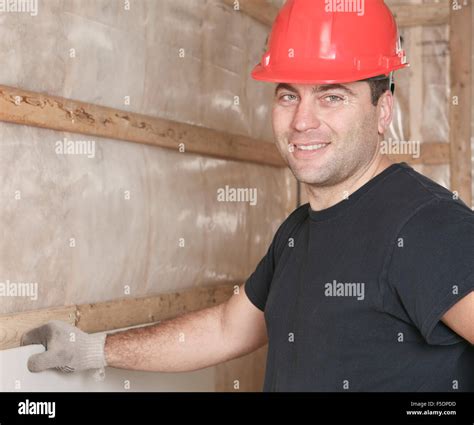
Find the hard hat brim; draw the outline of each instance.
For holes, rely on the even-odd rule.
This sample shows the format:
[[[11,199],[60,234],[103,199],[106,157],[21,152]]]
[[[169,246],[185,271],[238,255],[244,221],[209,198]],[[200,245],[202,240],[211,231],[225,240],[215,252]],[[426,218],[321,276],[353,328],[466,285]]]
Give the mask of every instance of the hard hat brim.
[[[409,63],[404,63],[381,72],[380,68],[356,73],[352,72],[345,72],[347,73],[329,71],[317,73],[316,72],[302,71],[295,73],[294,70],[289,71],[285,69],[270,69],[259,64],[255,66],[251,74],[252,78],[258,81],[281,83],[308,84],[330,84],[354,82],[381,75],[389,75],[391,72],[405,68],[410,66]]]

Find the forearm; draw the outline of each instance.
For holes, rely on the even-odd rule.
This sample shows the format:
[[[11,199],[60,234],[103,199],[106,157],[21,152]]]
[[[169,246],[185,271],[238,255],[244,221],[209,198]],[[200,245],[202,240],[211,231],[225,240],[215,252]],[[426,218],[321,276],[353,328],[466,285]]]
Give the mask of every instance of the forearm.
[[[108,335],[105,344],[105,353],[108,366],[127,369],[163,372],[178,372],[195,370],[217,364],[228,359],[230,354],[224,339],[223,324],[223,311],[226,304],[222,304],[206,309],[189,313],[174,319],[165,321],[156,325],[133,329]]]

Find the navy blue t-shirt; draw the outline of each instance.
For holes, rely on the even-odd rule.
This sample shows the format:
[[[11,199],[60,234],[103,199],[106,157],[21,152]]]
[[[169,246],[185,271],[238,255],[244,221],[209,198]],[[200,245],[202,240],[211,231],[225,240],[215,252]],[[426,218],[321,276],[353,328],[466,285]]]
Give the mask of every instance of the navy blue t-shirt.
[[[313,211],[308,203],[295,210],[278,229],[267,253],[245,284],[245,291],[252,303],[264,312],[269,342],[264,391],[474,391],[474,347],[442,322],[441,318],[448,309],[474,289],[474,212],[449,191],[411,168],[405,163],[391,165],[343,201],[322,211]]]

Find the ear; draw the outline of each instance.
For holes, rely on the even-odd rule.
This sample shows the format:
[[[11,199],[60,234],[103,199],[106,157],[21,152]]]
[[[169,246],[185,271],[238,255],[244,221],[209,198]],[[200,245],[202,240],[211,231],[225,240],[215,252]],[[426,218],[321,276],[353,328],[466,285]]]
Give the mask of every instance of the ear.
[[[393,105],[394,101],[391,91],[387,90],[380,98],[377,106],[378,126],[378,131],[382,136],[386,132],[389,127],[392,120],[393,114]]]

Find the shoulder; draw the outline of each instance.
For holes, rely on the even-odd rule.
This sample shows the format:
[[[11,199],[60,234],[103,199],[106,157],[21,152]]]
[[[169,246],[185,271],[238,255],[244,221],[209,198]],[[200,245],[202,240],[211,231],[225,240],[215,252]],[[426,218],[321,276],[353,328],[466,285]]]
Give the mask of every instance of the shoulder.
[[[402,230],[406,233],[424,234],[426,238],[431,239],[441,236],[445,236],[450,233],[457,234],[461,231],[468,231],[471,235],[474,230],[474,212],[465,204],[460,199],[451,199],[442,197],[434,197],[419,207],[407,221]]]
[[[444,228],[454,228],[457,224],[466,223],[473,223],[474,217],[474,212],[461,200],[454,193],[427,177],[419,173],[409,166],[403,163],[400,168],[399,178],[393,183],[398,185],[399,193],[399,203],[408,202],[410,212],[405,215],[405,220],[401,223],[403,230],[414,230],[420,228],[425,230],[432,229],[437,233],[441,230],[440,225]],[[410,201],[415,199],[415,203]]]
[[[454,270],[461,274],[466,274],[473,269],[474,249],[474,212],[461,201],[436,197],[429,202],[420,207],[406,222],[399,232],[394,255],[393,263],[413,275],[416,269],[427,276],[434,272],[442,275],[447,280],[455,276]]]
[[[411,190],[425,195],[424,199],[428,201],[432,200],[447,201],[454,201],[455,204],[463,205],[469,210],[471,209],[459,199],[458,200],[457,193],[449,190],[445,187],[426,176],[418,172],[408,165],[404,163],[400,167],[402,171],[401,175],[404,176],[404,180]]]

